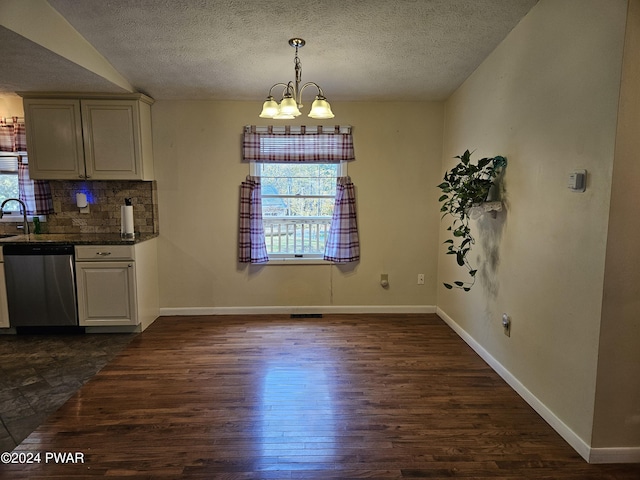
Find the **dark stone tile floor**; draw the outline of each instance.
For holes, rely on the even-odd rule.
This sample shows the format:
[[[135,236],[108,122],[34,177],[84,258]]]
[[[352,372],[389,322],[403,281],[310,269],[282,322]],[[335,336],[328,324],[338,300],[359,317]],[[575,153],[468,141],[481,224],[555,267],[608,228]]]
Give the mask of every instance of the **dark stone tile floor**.
[[[63,404],[87,381],[106,365],[114,357],[134,338],[136,334],[30,334],[26,335],[0,335],[0,452],[11,451]]]

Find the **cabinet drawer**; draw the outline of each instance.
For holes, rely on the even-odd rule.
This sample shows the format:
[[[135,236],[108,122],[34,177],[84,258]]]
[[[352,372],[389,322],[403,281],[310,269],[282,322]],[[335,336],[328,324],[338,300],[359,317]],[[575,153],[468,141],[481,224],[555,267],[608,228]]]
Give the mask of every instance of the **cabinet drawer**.
[[[129,245],[109,245],[93,246],[75,246],[76,261],[102,261],[125,260],[134,260],[134,247]]]

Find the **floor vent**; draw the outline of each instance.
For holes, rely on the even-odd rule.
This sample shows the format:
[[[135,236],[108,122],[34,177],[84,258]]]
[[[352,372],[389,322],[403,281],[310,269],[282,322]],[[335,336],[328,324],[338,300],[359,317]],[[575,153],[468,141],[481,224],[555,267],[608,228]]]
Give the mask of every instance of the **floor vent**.
[[[323,318],[323,315],[321,314],[292,314],[291,313],[290,318]]]

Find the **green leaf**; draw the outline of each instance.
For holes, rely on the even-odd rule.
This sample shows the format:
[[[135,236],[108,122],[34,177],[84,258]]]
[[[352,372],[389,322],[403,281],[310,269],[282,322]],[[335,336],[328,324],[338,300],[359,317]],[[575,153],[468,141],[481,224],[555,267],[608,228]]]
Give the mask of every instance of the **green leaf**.
[[[446,195],[442,195],[441,198],[440,196],[438,201],[440,202],[448,198],[448,195],[444,194]]]
[[[449,239],[447,240],[442,243],[447,244],[449,243],[452,244],[455,242],[451,239]]]
[[[475,277],[475,276],[477,272],[477,270],[470,270],[469,273],[470,276]]]
[[[461,287],[465,284],[464,283],[460,281],[456,281],[454,282],[457,286]]]
[[[481,169],[487,166],[493,159],[487,158],[482,158],[482,159],[478,161],[478,168]]]
[[[457,262],[459,266],[464,266],[465,262],[464,255],[460,252],[458,252],[457,255]]]
[[[469,292],[470,291],[470,287],[464,287],[463,289],[465,292]]]
[[[436,187],[443,189],[444,188],[450,187],[450,184],[448,182],[444,182],[440,184]]]
[[[451,289],[453,288],[450,284],[444,283],[443,284],[447,289]]]

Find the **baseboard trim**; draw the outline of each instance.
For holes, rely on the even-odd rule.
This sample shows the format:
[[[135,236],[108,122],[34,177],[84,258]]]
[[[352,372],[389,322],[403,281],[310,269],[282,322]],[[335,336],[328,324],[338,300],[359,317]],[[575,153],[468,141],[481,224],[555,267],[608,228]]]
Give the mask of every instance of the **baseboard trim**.
[[[621,447],[617,448],[591,448],[590,450],[589,463],[594,464],[626,463],[640,463],[640,447]]]
[[[566,441],[581,456],[587,461],[591,463],[591,453],[593,449],[580,437],[563,422],[542,402],[530,391],[512,374],[447,314],[442,309],[437,308],[436,313],[441,318],[495,371]],[[611,460],[599,463],[613,463]]]
[[[244,315],[277,314],[360,314],[364,313],[379,314],[391,313],[389,314],[410,314],[435,313],[437,307],[429,305],[333,305],[329,306],[261,306],[239,307],[188,307],[160,308],[160,316],[194,316],[217,315]]]

